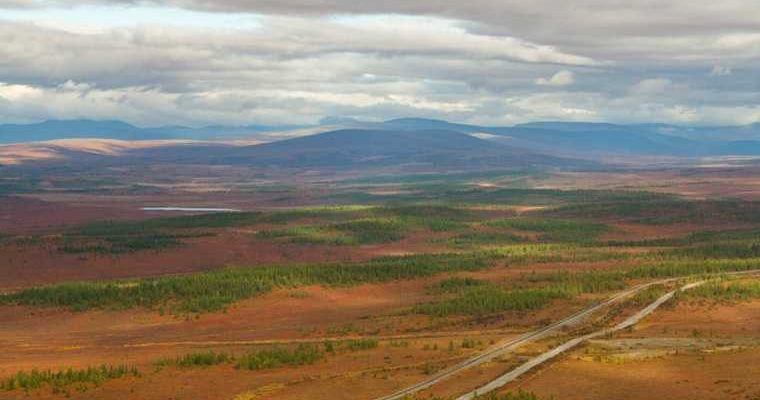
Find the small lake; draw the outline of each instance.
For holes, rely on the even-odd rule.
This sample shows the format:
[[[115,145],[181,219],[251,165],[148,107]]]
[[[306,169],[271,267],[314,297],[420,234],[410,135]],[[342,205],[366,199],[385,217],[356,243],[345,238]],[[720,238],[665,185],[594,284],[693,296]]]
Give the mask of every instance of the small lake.
[[[229,212],[231,213],[239,212],[243,211],[239,209],[227,208],[215,208],[193,207],[142,207],[141,210],[151,212],[202,212],[206,213],[223,212]]]

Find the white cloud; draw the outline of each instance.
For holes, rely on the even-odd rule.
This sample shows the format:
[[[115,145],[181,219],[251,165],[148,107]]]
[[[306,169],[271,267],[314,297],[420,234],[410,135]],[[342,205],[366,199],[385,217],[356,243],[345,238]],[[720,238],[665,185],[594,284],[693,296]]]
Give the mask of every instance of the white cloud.
[[[119,118],[138,124],[297,123],[315,122],[328,115],[357,117],[376,120],[411,115],[493,124],[542,119],[709,123],[743,123],[757,120],[760,97],[755,77],[760,74],[760,15],[747,0],[670,0],[662,2],[629,2],[602,0],[467,1],[351,0],[0,0],[0,76],[6,84],[0,86],[0,121],[58,118]],[[707,73],[721,79],[705,79]]]
[[[540,78],[535,81],[536,85],[547,86],[567,86],[573,84],[575,81],[575,74],[571,71],[563,70],[556,73],[549,78]]]
[[[646,79],[639,82],[631,88],[631,92],[636,95],[642,95],[646,96],[653,95],[659,95],[667,92],[668,89],[672,86],[672,82],[670,79],[662,78],[657,78],[653,79]]]
[[[728,76],[732,74],[732,69],[729,67],[718,65],[714,65],[710,73],[711,76],[720,77],[724,76]]]
[[[15,101],[32,97],[41,93],[41,89],[32,87],[27,85],[14,85],[0,82],[0,98],[10,101]]]

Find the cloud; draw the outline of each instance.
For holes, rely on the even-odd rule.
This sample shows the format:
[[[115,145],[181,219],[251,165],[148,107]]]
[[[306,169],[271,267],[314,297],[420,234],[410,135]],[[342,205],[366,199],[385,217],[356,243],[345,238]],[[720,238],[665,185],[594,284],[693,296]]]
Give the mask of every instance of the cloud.
[[[556,73],[549,78],[539,78],[534,82],[538,85],[543,86],[567,86],[573,84],[575,81],[575,75],[572,71],[563,70]]]
[[[0,103],[0,122],[71,117],[124,119],[137,124],[298,123],[315,122],[328,115],[380,119],[414,115],[479,123],[505,123],[550,119],[701,123],[740,123],[757,120],[760,89],[755,83],[760,63],[760,14],[746,0],[670,0],[662,2],[632,2],[601,0],[577,0],[572,2],[488,0],[459,1],[279,0],[0,0],[0,57]],[[707,73],[721,79],[704,79]]]
[[[404,115],[419,113],[472,113],[486,92],[500,92],[505,87],[527,86],[529,79],[518,76],[521,71],[538,70],[559,64],[594,66],[596,61],[514,38],[485,36],[469,33],[452,21],[436,19],[399,18],[362,21],[321,20],[287,17],[262,17],[260,23],[254,28],[224,30],[187,27],[181,29],[152,25],[106,29],[85,33],[21,22],[0,23],[0,60],[0,76],[15,90],[36,90],[53,99],[51,105],[74,102],[68,114],[73,117],[96,117],[123,118],[139,124],[178,123],[223,123],[252,121],[273,123],[312,122],[337,112],[372,114],[381,109]],[[28,102],[15,113],[20,119],[32,116],[29,110],[45,110],[37,118],[65,118],[65,107],[35,106]],[[74,93],[88,105],[79,107],[73,97]],[[27,96],[26,100],[45,102],[41,97]],[[395,116],[376,114],[378,118]]]
[[[0,23],[0,57],[5,61],[0,66],[0,71],[5,79],[14,78],[40,82],[44,81],[93,80],[100,86],[139,85],[161,84],[171,86],[192,80],[201,81],[231,73],[237,79],[266,72],[271,76],[257,76],[278,81],[277,76],[286,75],[296,68],[301,79],[327,79],[356,69],[351,65],[367,65],[391,60],[401,66],[409,58],[425,58],[425,74],[435,74],[440,67],[466,60],[470,64],[475,60],[486,63],[543,63],[591,66],[598,64],[595,60],[515,38],[486,36],[469,33],[451,21],[439,20],[423,21],[393,20],[382,23],[354,24],[328,20],[313,21],[300,18],[271,17],[262,20],[260,28],[227,30],[194,28],[175,29],[159,26],[140,26],[132,28],[112,28],[99,33],[82,33],[42,27],[27,23]]]
[[[642,95],[646,96],[655,95],[659,95],[663,94],[672,86],[672,82],[670,79],[660,78],[656,78],[654,79],[646,79],[639,82],[631,88],[631,92],[636,95]]]
[[[13,84],[0,84],[0,120],[26,122],[42,119],[82,118],[121,119],[141,125],[181,124],[198,126],[213,122],[230,124],[267,123],[313,124],[328,114],[374,120],[382,120],[392,116],[410,115],[492,125],[512,124],[540,120],[590,121],[613,121],[625,123],[636,123],[658,121],[698,125],[749,123],[760,121],[760,105],[718,104],[691,105],[686,102],[693,97],[714,97],[714,93],[683,93],[679,96],[643,96],[631,93],[618,96],[603,93],[561,91],[542,93],[524,92],[505,97],[470,92],[465,96],[455,96],[449,93],[438,94],[421,85],[412,91],[412,85],[406,86],[409,95],[392,95],[382,91],[365,93],[361,92],[336,94],[335,91],[280,89],[252,90],[243,88],[213,89],[188,93],[173,93],[150,87],[116,88],[98,88],[75,82],[48,88]]]
[[[724,76],[728,76],[732,74],[732,69],[729,67],[718,65],[714,65],[710,73],[710,76],[714,76],[719,77]]]
[[[3,0],[0,4],[0,9],[5,9],[28,8],[32,8],[45,7],[46,5],[50,6],[51,4],[35,0]]]
[[[434,17],[467,22],[470,30],[483,32],[489,35],[516,37],[532,42],[545,44],[590,57],[603,59],[650,60],[661,58],[691,60],[702,58],[713,63],[721,58],[756,59],[760,53],[757,43],[760,32],[760,16],[753,2],[745,0],[724,0],[720,2],[701,0],[670,0],[657,2],[645,1],[575,0],[571,2],[558,2],[554,0],[515,1],[511,0],[474,0],[463,2],[459,0],[416,1],[404,0],[196,0],[10,0],[6,6],[47,8],[54,7],[80,7],[84,5],[107,5],[123,7],[135,7],[149,5],[216,13],[247,13],[288,16],[303,16],[314,19],[329,16],[396,15]],[[682,17],[687,11],[689,18]]]

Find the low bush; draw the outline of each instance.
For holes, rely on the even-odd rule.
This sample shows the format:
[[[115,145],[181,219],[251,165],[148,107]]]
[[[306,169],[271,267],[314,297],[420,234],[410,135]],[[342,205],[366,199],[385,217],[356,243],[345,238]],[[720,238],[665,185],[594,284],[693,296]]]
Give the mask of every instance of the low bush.
[[[494,244],[498,245],[522,243],[529,242],[526,238],[511,233],[503,232],[467,232],[448,239],[448,243],[458,247],[464,247]]]
[[[571,220],[551,219],[519,218],[508,218],[489,222],[488,225],[494,227],[516,229],[514,230],[535,232],[539,233],[539,240],[545,242],[556,242],[587,243],[593,241],[602,234],[610,230],[607,225],[596,223]]]
[[[509,290],[494,286],[487,285],[480,287],[476,287],[465,291],[458,297],[439,302],[419,305],[414,308],[415,312],[440,317],[444,317],[454,314],[478,315],[508,311],[527,311],[542,308],[551,301],[562,298],[569,298],[570,294],[560,289],[550,288],[523,289]]]
[[[486,282],[472,278],[451,277],[443,280],[431,286],[430,288],[433,292],[446,293],[460,293],[465,290],[475,287],[481,286],[486,284]]]
[[[99,309],[124,309],[138,307],[150,308],[169,305],[177,312],[207,312],[219,310],[237,301],[266,293],[277,287],[293,287],[313,285],[341,286],[409,279],[433,275],[444,272],[473,271],[488,267],[494,259],[493,254],[477,253],[421,255],[377,258],[366,262],[276,266],[244,268],[233,268],[187,275],[122,281],[65,283],[42,287],[25,289],[18,292],[0,295],[0,304],[9,304],[68,307],[75,310]]]
[[[120,378],[127,376],[139,376],[139,372],[136,368],[123,365],[115,366],[102,365],[98,367],[92,367],[77,370],[73,369],[61,370],[56,372],[49,370],[44,371],[34,370],[30,372],[18,372],[11,377],[0,380],[0,389],[9,391],[17,389],[31,390],[40,388],[44,386],[51,386],[56,390],[73,384],[88,385],[86,384],[98,385],[108,380]]]
[[[235,358],[231,355],[226,353],[217,353],[212,351],[206,352],[191,353],[175,358],[167,358],[159,360],[155,363],[157,367],[163,367],[173,365],[181,368],[202,367],[210,366],[232,362]]]
[[[740,258],[756,258],[760,257],[760,242],[756,241],[727,241],[725,242],[713,242],[713,243],[676,249],[664,252],[663,255],[667,257],[690,258],[712,258],[717,259]]]
[[[375,218],[371,219],[361,219],[332,225],[330,228],[349,235],[355,243],[361,244],[382,243],[393,242],[403,239],[408,228],[404,223],[396,219],[390,218]]]
[[[699,298],[733,302],[760,299],[760,282],[754,281],[730,281],[726,282],[719,281],[715,282],[710,282],[692,289],[681,294],[679,298]]]
[[[94,239],[77,237],[65,236],[63,244],[58,249],[65,253],[75,254],[84,253],[117,254],[148,250],[159,250],[181,246],[182,244],[177,235],[157,234],[148,234],[137,236],[108,236]]]
[[[291,350],[280,348],[275,348],[267,350],[262,350],[250,352],[240,357],[237,363],[237,368],[244,369],[255,370],[275,368],[283,366],[297,366],[301,365],[312,364],[324,357],[324,353],[318,346],[304,344],[300,344],[297,348]]]
[[[533,393],[520,390],[516,393],[510,392],[506,394],[498,395],[500,394],[492,394],[480,396],[476,397],[477,400],[541,400],[538,396]],[[554,397],[546,399],[547,400],[552,400]]]
[[[374,339],[355,339],[353,340],[349,340],[344,343],[347,349],[353,351],[373,349],[378,347],[379,342]]]

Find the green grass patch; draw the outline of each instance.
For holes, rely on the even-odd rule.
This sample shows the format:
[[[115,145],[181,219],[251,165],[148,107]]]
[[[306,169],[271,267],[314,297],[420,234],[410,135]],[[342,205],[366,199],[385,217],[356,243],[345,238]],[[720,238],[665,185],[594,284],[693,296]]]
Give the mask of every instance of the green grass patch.
[[[72,229],[69,233],[84,236],[115,236],[134,235],[158,232],[168,230],[209,228],[237,227],[253,225],[259,222],[263,218],[263,214],[258,212],[243,212],[239,213],[215,213],[187,216],[168,217],[156,218],[138,221],[108,221],[89,224]]]
[[[184,244],[179,238],[196,237],[196,236],[161,234],[144,234],[142,235],[114,236],[106,236],[99,238],[89,238],[65,236],[62,245],[57,249],[62,252],[72,254],[88,253],[111,254],[119,254],[150,250],[156,251],[180,246]]]
[[[126,253],[145,250],[160,250],[182,245],[182,239],[207,235],[209,232],[198,232],[199,229],[207,229],[251,226],[260,223],[286,223],[298,220],[315,219],[326,223],[263,231],[258,234],[263,238],[289,238],[291,242],[334,245],[347,245],[385,243],[401,240],[410,229],[422,228],[438,231],[458,229],[464,226],[460,221],[470,216],[469,211],[448,207],[424,206],[375,207],[371,206],[336,206],[294,209],[270,213],[249,212],[241,213],[217,213],[189,216],[169,217],[127,222],[107,221],[80,226],[66,232],[59,250],[68,253]]]
[[[492,393],[476,397],[476,400],[543,400],[531,392],[527,392],[520,390],[517,392],[511,392],[504,394],[496,394]],[[554,400],[554,396],[547,398],[542,399],[544,400]]]
[[[488,245],[498,245],[524,243],[529,241],[528,239],[511,233],[503,232],[469,232],[467,233],[460,234],[446,240],[446,243],[456,247],[468,247]]]
[[[484,281],[468,277],[464,278],[456,277],[451,277],[440,281],[435,284],[430,286],[430,290],[435,293],[460,293],[474,287],[479,287],[488,284]]]
[[[408,228],[404,222],[391,218],[375,218],[373,219],[361,219],[332,225],[331,228],[348,235],[357,243],[361,244],[376,243],[384,243],[397,241],[403,239],[404,235]]]
[[[514,179],[527,177],[538,178],[544,178],[551,175],[543,171],[535,170],[504,170],[502,171],[484,171],[449,173],[429,173],[400,175],[396,174],[390,175],[382,175],[345,180],[341,183],[348,184],[364,184],[373,185],[394,183],[399,184],[444,183],[451,183],[468,182],[472,180],[491,179],[489,180],[509,178]]]
[[[663,252],[664,256],[683,258],[711,258],[718,259],[741,258],[756,258],[760,257],[760,241],[728,241],[726,242],[718,242],[682,248],[675,249]]]
[[[613,248],[580,246],[578,244],[566,243],[531,243],[529,244],[508,245],[493,247],[489,247],[486,251],[503,259],[509,264],[549,263],[550,262],[577,262],[622,261],[632,258],[630,254],[617,251]]]
[[[654,225],[681,223],[694,223],[703,224],[711,222],[729,222],[760,223],[760,202],[737,200],[715,200],[693,201],[671,197],[654,197],[650,199],[631,199],[624,201],[612,201],[606,200],[601,202],[581,203],[566,205],[554,210],[546,211],[542,214],[570,218],[593,219],[615,219]]]
[[[714,259],[692,260],[667,260],[645,265],[638,266],[629,270],[625,271],[626,277],[630,279],[661,278],[688,276],[698,276],[712,274],[718,274],[730,272],[738,272],[758,269],[760,265],[760,258],[752,258],[748,259]]]
[[[411,228],[416,228],[427,229],[436,232],[444,232],[458,230],[468,227],[465,222],[477,220],[477,214],[469,210],[463,208],[437,205],[407,205],[405,206],[388,206],[377,209],[377,214],[392,216],[398,218],[402,223]]]
[[[611,203],[630,202],[642,203],[670,199],[675,199],[672,195],[635,191],[573,190],[538,189],[520,188],[487,188],[474,186],[468,183],[443,182],[437,183],[406,185],[398,187],[400,193],[395,195],[375,195],[365,191],[344,191],[326,196],[323,200],[368,204],[392,203],[397,204],[420,204],[418,203],[445,205],[490,204],[559,206],[569,204]]]
[[[18,389],[31,390],[49,386],[57,391],[71,385],[78,385],[78,389],[83,391],[87,389],[87,385],[92,385],[97,386],[108,380],[116,379],[128,376],[140,376],[139,372],[136,368],[123,365],[115,366],[102,365],[98,367],[91,367],[84,369],[70,369],[58,371],[44,370],[46,371],[33,370],[30,372],[21,371],[10,377],[0,380],[0,390],[5,390],[10,391]]]
[[[571,273],[565,272],[538,274],[524,274],[519,281],[510,282],[511,287],[503,287],[482,281],[464,278],[452,278],[444,280],[431,288],[441,293],[456,294],[456,297],[433,303],[415,306],[415,312],[442,317],[454,314],[465,315],[479,315],[510,311],[527,311],[539,309],[558,299],[572,299],[582,294],[593,293],[605,293],[626,288],[626,274],[618,271],[590,271],[582,273]]]
[[[370,339],[364,338],[362,339],[358,339],[348,340],[343,343],[346,348],[351,351],[367,350],[377,348],[380,343],[375,339]]]
[[[181,246],[184,239],[213,234],[202,230],[247,226],[251,226],[261,223],[285,223],[301,220],[315,220],[320,223],[263,231],[258,234],[263,238],[289,238],[291,242],[334,245],[347,245],[385,243],[401,240],[411,229],[427,229],[435,231],[445,231],[459,229],[465,226],[462,221],[473,217],[467,210],[438,206],[389,206],[383,207],[354,205],[342,206],[303,208],[267,213],[253,212],[231,213],[216,213],[186,216],[156,218],[138,221],[106,221],[79,226],[66,231],[59,250],[68,253],[92,253],[117,254],[148,250],[160,250]]]
[[[108,221],[84,225],[66,231],[63,236],[63,242],[59,247],[59,251],[75,254],[83,253],[120,254],[148,250],[160,250],[177,247],[183,244],[182,239],[211,235],[207,232],[197,232],[201,228],[216,228],[251,225],[260,219],[261,213],[215,213],[200,215],[147,219],[149,220],[124,222]]]
[[[537,283],[563,291],[574,296],[589,293],[606,293],[612,291],[625,289],[627,276],[624,271],[586,271],[573,273],[567,272],[556,272],[540,274],[524,274],[521,280],[529,285],[533,285]]]
[[[716,281],[714,282],[709,282],[685,292],[679,294],[679,298],[696,299],[711,299],[720,301],[735,302],[747,301],[760,299],[760,282],[756,281]]]
[[[239,358],[237,362],[237,368],[251,370],[256,370],[276,368],[286,366],[297,366],[311,364],[325,357],[324,352],[317,346],[305,344],[300,344],[295,349],[290,350],[282,348],[276,348],[265,350],[260,350],[247,353]]]
[[[611,246],[650,247],[663,247],[686,246],[709,244],[721,242],[744,241],[751,241],[760,239],[760,230],[756,229],[750,229],[748,230],[707,231],[699,232],[695,232],[684,236],[630,241],[610,241],[604,244]]]
[[[514,229],[520,231],[526,231],[539,233],[539,240],[545,242],[559,242],[582,243],[591,242],[609,230],[608,226],[603,224],[588,222],[571,220],[551,219],[523,218],[511,218],[491,221],[486,224],[493,227]]]
[[[628,300],[627,303],[633,306],[638,307],[644,307],[649,305],[653,303],[668,292],[668,290],[665,286],[661,285],[655,285],[647,288],[639,292]]]
[[[124,309],[138,307],[153,308],[168,305],[176,312],[195,313],[217,311],[235,302],[266,293],[277,287],[294,287],[310,285],[343,286],[417,278],[445,272],[468,271],[478,270],[489,266],[494,259],[494,255],[481,253],[422,255],[394,257],[383,257],[360,263],[336,263],[245,268],[233,268],[187,275],[122,281],[65,283],[49,286],[28,289],[0,296],[0,304],[11,304],[68,307],[75,310],[100,309]]]
[[[346,205],[342,206],[332,206],[310,207],[297,208],[273,212],[262,217],[261,221],[266,222],[283,224],[295,221],[307,219],[316,219],[322,221],[334,221],[371,216],[373,210],[377,206],[355,205]]]
[[[523,289],[509,290],[491,285],[483,285],[463,291],[458,297],[439,302],[419,305],[414,308],[414,312],[440,317],[444,317],[455,314],[462,315],[479,315],[510,311],[526,311],[540,309],[556,299],[569,298],[570,294],[560,289],[550,288]]]
[[[304,225],[286,228],[261,231],[258,236],[262,238],[286,238],[295,243],[325,244],[334,245],[354,245],[387,243],[401,240],[412,230],[448,231],[461,229],[467,226],[463,221],[474,217],[469,211],[455,208],[438,206],[400,206],[398,207],[388,207],[360,208],[360,213],[346,213],[342,214],[345,220],[319,224]]]
[[[438,287],[439,292],[456,294],[455,297],[432,303],[418,305],[412,310],[418,313],[441,317],[452,315],[480,315],[511,311],[528,311],[542,308],[557,299],[571,299],[583,294],[599,294],[623,290],[633,279],[693,276],[758,269],[758,260],[739,260],[667,261],[625,270],[599,271],[590,271],[575,273],[564,272],[537,274],[524,274],[519,281],[510,282],[511,287],[502,287],[485,282],[468,282],[455,278],[442,281]],[[745,291],[749,297],[754,289],[751,284]]]
[[[631,280],[656,279],[678,277],[703,276],[734,272],[739,272],[759,269],[760,259],[724,259],[722,260],[668,260],[656,262],[627,269],[588,271],[574,273],[560,272],[537,274],[524,274],[520,281],[529,285],[540,284],[546,287],[552,287],[566,291],[572,294],[593,293],[602,293],[624,289]]]
[[[649,224],[663,224],[681,221],[693,208],[693,203],[686,200],[674,198],[664,199],[633,199],[626,201],[607,201],[587,203],[581,203],[566,205],[554,210],[548,210],[542,213],[547,215],[571,218],[592,219],[620,219]]]
[[[291,243],[304,244],[315,244],[341,246],[357,244],[357,242],[351,237],[328,227],[318,226],[298,226],[289,228],[260,231],[256,236],[263,239],[272,239],[287,238]]]
[[[388,218],[373,218],[371,219],[362,219],[322,226],[299,226],[283,229],[263,231],[257,235],[262,238],[286,238],[295,243],[341,245],[352,245],[386,243],[403,239],[408,227],[399,221]]]
[[[191,353],[175,358],[165,358],[156,362],[155,365],[160,368],[168,366],[174,366],[182,368],[205,367],[222,364],[230,363],[235,359],[232,355],[225,353],[210,352],[199,352]]]

